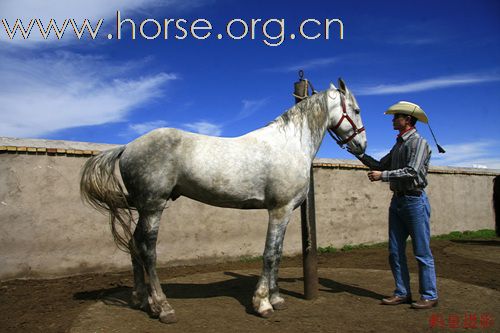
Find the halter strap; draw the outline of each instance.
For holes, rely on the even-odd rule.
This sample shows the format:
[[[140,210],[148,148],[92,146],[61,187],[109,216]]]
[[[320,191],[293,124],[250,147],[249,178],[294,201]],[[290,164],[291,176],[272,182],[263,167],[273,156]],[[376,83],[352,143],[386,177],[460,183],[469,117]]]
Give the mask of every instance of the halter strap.
[[[340,119],[334,127],[328,128],[328,132],[330,135],[343,150],[344,146],[352,140],[359,134],[365,131],[365,127],[358,128],[350,116],[348,115],[346,105],[341,91],[337,89],[341,101],[342,111],[342,115]],[[345,118],[351,125],[353,130],[353,134],[352,134],[347,138],[343,139],[335,132],[340,126],[344,120]]]

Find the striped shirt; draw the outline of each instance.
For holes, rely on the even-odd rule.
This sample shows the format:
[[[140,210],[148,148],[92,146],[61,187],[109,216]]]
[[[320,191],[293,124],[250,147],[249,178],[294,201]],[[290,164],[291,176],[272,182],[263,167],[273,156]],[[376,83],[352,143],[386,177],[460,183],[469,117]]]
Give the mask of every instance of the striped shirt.
[[[374,170],[382,171],[382,181],[390,182],[390,189],[397,192],[404,191],[423,190],[427,185],[427,175],[431,154],[431,150],[426,140],[417,133],[416,129],[413,128],[397,138],[397,142],[388,154],[378,161],[367,155],[359,156],[360,161],[371,169]]]

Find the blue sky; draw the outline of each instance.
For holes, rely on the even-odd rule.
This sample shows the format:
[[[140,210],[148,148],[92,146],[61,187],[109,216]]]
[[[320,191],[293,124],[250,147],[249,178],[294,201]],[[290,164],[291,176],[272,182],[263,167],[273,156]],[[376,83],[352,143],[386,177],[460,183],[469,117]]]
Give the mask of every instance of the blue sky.
[[[0,136],[70,140],[109,143],[126,143],[156,127],[172,127],[221,136],[238,136],[263,126],[293,105],[292,89],[299,68],[303,68],[317,90],[324,90],[341,76],[356,96],[361,107],[368,138],[368,154],[381,157],[393,145],[396,133],[392,129],[390,117],[382,114],[387,107],[401,99],[419,103],[427,113],[440,143],[448,152],[443,155],[437,153],[426,125],[416,126],[434,147],[432,164],[437,165],[500,168],[500,4],[497,0],[457,1],[263,1],[196,0],[78,1],[47,0],[43,2],[23,0],[1,0],[0,18],[7,20],[11,28],[18,17],[26,26],[33,17],[47,24],[52,17],[61,26],[65,18],[72,18],[79,24],[86,18],[95,26],[99,19],[104,19],[97,38],[76,39],[69,27],[60,41],[52,35],[44,41],[36,27],[25,41],[19,33],[11,41],[0,23]],[[175,39],[175,26],[170,26],[169,38],[131,40],[129,25],[123,25],[122,40],[108,39],[108,34],[116,34],[116,10],[121,12],[121,17],[133,19],[138,27],[143,20],[185,19],[188,23],[200,18],[210,21],[213,27],[212,35],[203,41],[193,38]],[[286,38],[280,46],[270,47],[263,42],[266,38],[258,25],[255,38],[231,39],[225,33],[225,24],[235,18],[249,22],[253,19],[284,19]],[[344,26],[343,40],[339,39],[337,26],[332,25],[330,39],[289,38],[291,33],[298,35],[298,27],[304,19],[340,19]],[[326,136],[317,157],[332,158],[352,158],[348,153],[339,148]],[[268,33],[275,36],[279,33],[279,25],[270,23]],[[307,32],[310,36],[320,31],[319,27],[309,23]],[[145,35],[154,35],[154,24],[146,24]],[[242,26],[235,23],[233,33],[242,34]],[[223,39],[215,38],[219,32],[223,34]]]

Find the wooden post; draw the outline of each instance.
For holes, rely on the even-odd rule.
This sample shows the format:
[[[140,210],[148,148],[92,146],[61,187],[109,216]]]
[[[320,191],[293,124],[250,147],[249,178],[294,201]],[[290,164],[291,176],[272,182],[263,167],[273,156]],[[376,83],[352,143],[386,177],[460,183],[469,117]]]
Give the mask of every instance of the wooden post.
[[[314,184],[313,172],[313,168],[311,164],[310,177],[310,187],[308,195],[306,199],[301,206],[301,218],[302,240],[303,262],[304,290],[304,295],[305,299],[310,300],[315,299],[318,295],[318,284],[317,261],[317,250],[315,216]]]
[[[310,180],[308,196],[301,206],[301,219],[302,241],[303,266],[304,288],[304,295],[305,299],[310,300],[315,299],[318,295],[317,253],[315,213],[314,186],[313,167],[311,164],[310,175]],[[298,103],[308,96],[309,82],[303,78],[304,74],[302,70],[299,73],[299,81],[295,83],[294,88],[295,103]]]

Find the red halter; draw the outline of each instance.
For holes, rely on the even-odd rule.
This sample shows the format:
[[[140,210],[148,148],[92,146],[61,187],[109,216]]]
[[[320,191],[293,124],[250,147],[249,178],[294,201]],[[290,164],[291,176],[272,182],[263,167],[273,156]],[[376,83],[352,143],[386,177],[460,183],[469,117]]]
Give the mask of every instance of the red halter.
[[[345,102],[342,92],[339,89],[339,95],[341,100],[342,110],[343,111],[342,116],[336,125],[331,128],[328,128],[328,132],[340,147],[343,148],[345,144],[349,143],[352,139],[365,130],[364,126],[358,129],[356,125],[352,119],[347,113]],[[342,123],[345,118],[351,125],[353,129],[353,133],[349,137],[345,139],[341,139],[341,137],[334,131],[339,128]]]

